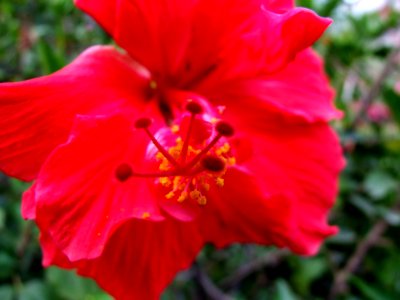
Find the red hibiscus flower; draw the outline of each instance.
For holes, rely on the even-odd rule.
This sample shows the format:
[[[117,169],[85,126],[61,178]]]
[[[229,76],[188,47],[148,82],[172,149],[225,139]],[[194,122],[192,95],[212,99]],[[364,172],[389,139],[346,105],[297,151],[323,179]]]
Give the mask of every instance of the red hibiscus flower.
[[[98,21],[124,51],[108,46],[96,46],[87,50],[68,66],[52,75],[17,83],[0,84],[0,168],[9,175],[35,184],[24,194],[22,211],[25,218],[35,220],[41,231],[44,264],[76,269],[79,274],[94,278],[100,286],[118,299],[156,299],[178,271],[187,268],[205,243],[223,247],[235,242],[263,244],[289,248],[299,254],[314,254],[324,239],[337,231],[325,220],[337,193],[337,176],[344,163],[337,138],[326,122],[341,115],[332,105],[333,94],[324,75],[320,60],[309,47],[323,32],[331,22],[306,9],[294,8],[291,0],[170,0],[166,1],[130,0],[77,0],[76,5]]]

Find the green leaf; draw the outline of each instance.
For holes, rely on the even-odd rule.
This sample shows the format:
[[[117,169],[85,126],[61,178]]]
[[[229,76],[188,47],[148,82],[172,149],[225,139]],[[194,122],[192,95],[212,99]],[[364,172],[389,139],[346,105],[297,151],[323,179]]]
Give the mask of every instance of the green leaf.
[[[292,290],[289,285],[285,280],[281,279],[278,279],[275,286],[276,287],[276,291],[274,296],[273,299],[276,300],[295,300],[299,299],[297,297]]]
[[[350,202],[367,216],[371,218],[376,216],[376,209],[374,205],[364,197],[362,197],[358,195],[354,195],[350,198]]]
[[[391,113],[395,121],[400,125],[400,95],[399,95],[390,87],[386,87],[383,91],[383,98],[386,104],[387,104],[391,111]]]
[[[37,52],[40,58],[41,65],[44,73],[49,74],[54,72],[62,68],[65,63],[61,56],[56,53],[56,49],[55,51],[47,42],[42,39],[40,39],[37,44]]]
[[[342,0],[327,0],[324,4],[318,11],[319,14],[323,16],[331,16],[338,7],[342,2]]]
[[[46,269],[46,280],[54,289],[53,293],[55,293],[63,299],[73,300],[78,299],[84,299],[86,300],[93,299],[111,299],[103,293],[92,280],[78,276],[74,272],[70,271],[62,270],[54,267]]]
[[[392,300],[394,299],[390,296],[385,294],[385,292],[378,289],[374,286],[365,282],[361,279],[356,277],[351,277],[349,281],[353,286],[354,286],[362,293],[366,300]]]
[[[6,214],[4,210],[1,207],[0,209],[0,230],[4,229],[5,225],[6,218]]]
[[[389,224],[392,226],[399,226],[400,224],[400,213],[389,208],[383,207],[379,209],[379,213],[387,222]]]
[[[13,273],[16,266],[16,262],[14,258],[6,253],[4,252],[0,252],[0,279],[11,277]]]
[[[11,286],[6,285],[4,286],[0,286],[0,299],[3,300],[12,300],[13,298],[13,290]]]
[[[311,258],[299,258],[294,266],[295,271],[294,273],[293,282],[298,289],[302,294],[307,294],[313,281],[324,273],[327,269],[326,261],[320,257],[315,257]]]
[[[47,291],[45,285],[41,282],[37,280],[36,280],[28,282],[24,285],[23,286],[17,298],[19,300],[39,300],[48,299]]]
[[[373,171],[367,175],[366,179],[363,184],[364,188],[369,195],[375,200],[379,200],[383,198],[388,195],[388,193],[392,192],[396,190],[398,184],[395,179],[388,174],[382,171]]]
[[[298,6],[305,7],[312,9],[313,9],[313,0],[298,0],[297,3]]]

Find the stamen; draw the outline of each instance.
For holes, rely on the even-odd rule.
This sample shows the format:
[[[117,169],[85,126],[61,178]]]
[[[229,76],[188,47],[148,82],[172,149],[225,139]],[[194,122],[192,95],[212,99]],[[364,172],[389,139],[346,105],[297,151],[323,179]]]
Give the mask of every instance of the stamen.
[[[207,170],[213,172],[220,172],[224,170],[226,166],[225,162],[220,158],[216,156],[209,155],[205,157],[204,157],[201,162],[202,166]]]
[[[221,135],[227,137],[229,137],[233,135],[234,134],[234,130],[232,126],[229,124],[223,121],[221,121],[217,123],[216,128],[217,132]]]
[[[132,169],[128,164],[124,163],[123,163],[116,168],[115,173],[116,178],[120,181],[123,182],[130,178],[133,174],[133,170]]]

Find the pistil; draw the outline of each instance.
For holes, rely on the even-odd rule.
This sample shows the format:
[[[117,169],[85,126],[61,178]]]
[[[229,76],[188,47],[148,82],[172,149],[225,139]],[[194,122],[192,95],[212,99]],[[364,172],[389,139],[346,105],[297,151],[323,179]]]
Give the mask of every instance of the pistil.
[[[194,200],[200,205],[205,205],[207,201],[205,194],[210,188],[210,184],[213,180],[217,187],[222,187],[224,183],[223,175],[225,174],[228,165],[233,165],[235,160],[230,153],[230,146],[226,140],[222,145],[217,146],[221,139],[231,137],[234,133],[232,126],[225,122],[221,121],[215,124],[215,128],[216,134],[207,145],[203,148],[198,149],[194,144],[191,144],[191,136],[194,131],[195,121],[206,122],[201,119],[197,120],[198,115],[203,113],[202,107],[197,103],[193,101],[189,101],[186,106],[186,110],[191,114],[183,140],[180,137],[176,139],[176,145],[168,148],[162,145],[149,130],[152,122],[147,118],[138,119],[135,123],[135,128],[144,130],[158,151],[156,158],[160,163],[158,172],[141,173],[133,169],[130,165],[123,163],[116,168],[115,175],[120,182],[124,182],[131,177],[150,178],[158,178],[158,182],[163,188],[170,189],[165,195],[166,200],[174,198],[180,203],[189,199]],[[178,134],[178,125],[171,127],[171,134]]]
[[[186,110],[190,112],[192,114],[191,115],[188,128],[182,149],[181,153],[181,157],[180,161],[184,164],[186,162],[187,154],[189,146],[189,142],[196,116],[198,114],[202,113],[203,109],[202,108],[198,103],[191,101],[190,100],[186,106]]]

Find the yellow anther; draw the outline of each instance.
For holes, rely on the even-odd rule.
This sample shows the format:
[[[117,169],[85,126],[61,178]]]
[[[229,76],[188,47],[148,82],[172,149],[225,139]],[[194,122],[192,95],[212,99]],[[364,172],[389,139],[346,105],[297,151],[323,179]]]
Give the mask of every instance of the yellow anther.
[[[224,145],[220,147],[215,151],[216,155],[221,156],[219,155],[227,154],[230,150],[230,145],[228,143],[224,143]]]
[[[205,191],[209,191],[210,189],[210,184],[206,183],[204,183],[203,182],[202,187]]]
[[[231,147],[230,146],[228,143],[223,143],[225,144],[221,147],[223,151],[223,153],[228,153],[229,152]]]
[[[200,191],[196,189],[190,192],[190,198],[194,200],[195,200],[199,199],[202,195]]]
[[[151,89],[155,89],[153,90],[157,89],[158,86],[156,81],[152,80],[153,81],[150,81],[149,85]]]
[[[182,177],[180,176],[176,176],[175,178],[174,176],[173,183],[173,188],[174,190],[178,190],[181,183],[181,181]]]
[[[227,159],[228,164],[231,165],[231,166],[236,164],[236,159],[233,157],[231,157]]]
[[[207,203],[207,198],[204,196],[202,196],[198,198],[197,201],[199,205],[206,205]]]
[[[163,177],[159,178],[159,180],[160,184],[164,186],[165,187],[169,187],[172,183],[172,181],[167,177]]]
[[[169,199],[173,198],[175,195],[174,191],[171,191],[164,196],[168,199]]]
[[[224,179],[220,177],[216,178],[216,183],[218,187],[223,187],[224,185]]]
[[[171,153],[171,157],[172,155],[175,159],[179,157],[181,151],[179,151],[181,150],[176,148],[172,148],[168,151],[170,155]]]
[[[212,118],[211,118],[210,122],[211,124],[215,124],[218,123],[219,119],[218,119],[214,117]]]
[[[196,155],[200,153],[201,151],[202,150],[197,150],[193,149],[189,152]]]
[[[191,146],[189,146],[188,149],[188,153],[191,154],[196,153],[196,150]]]
[[[159,167],[159,170],[164,171],[168,171],[170,168],[169,162],[166,160],[162,161],[162,162]]]
[[[188,197],[188,192],[184,191],[185,192],[182,192],[180,196],[179,196],[177,201],[181,203],[187,199]]]
[[[148,219],[150,217],[150,213],[148,212],[144,212],[142,215],[142,219]]]
[[[157,152],[156,157],[157,160],[162,161],[166,158],[164,156],[161,152]]]
[[[177,125],[172,125],[171,128],[171,132],[175,134],[179,132],[180,127]]]

